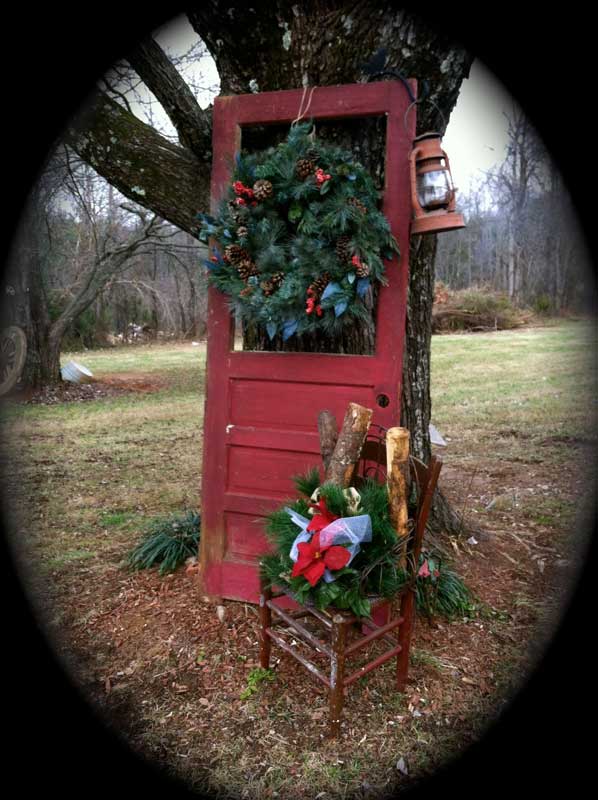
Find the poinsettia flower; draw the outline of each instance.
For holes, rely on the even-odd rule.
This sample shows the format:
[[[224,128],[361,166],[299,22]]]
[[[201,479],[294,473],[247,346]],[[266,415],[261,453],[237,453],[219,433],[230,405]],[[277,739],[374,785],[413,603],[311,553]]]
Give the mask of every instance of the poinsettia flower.
[[[418,577],[424,577],[422,578],[430,577],[431,573],[429,569],[428,562],[426,558],[422,564],[418,572]]]
[[[315,532],[310,542],[299,542],[298,547],[298,556],[291,573],[292,577],[302,576],[306,578],[312,587],[322,578],[326,568],[333,570],[338,570],[345,566],[350,559],[350,553],[348,549],[339,545],[320,545],[320,532]]]
[[[339,516],[334,514],[327,509],[325,498],[322,497],[317,503],[310,504],[310,507],[316,509],[318,513],[315,513],[306,530],[309,531],[320,531],[336,519],[339,519]]]

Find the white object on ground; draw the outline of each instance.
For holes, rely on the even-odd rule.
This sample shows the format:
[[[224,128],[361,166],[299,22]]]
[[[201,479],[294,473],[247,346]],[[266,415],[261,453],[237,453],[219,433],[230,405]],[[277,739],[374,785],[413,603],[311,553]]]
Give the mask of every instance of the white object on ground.
[[[93,377],[92,371],[74,361],[69,361],[61,370],[61,375],[63,380],[76,383],[88,383]]]
[[[429,422],[429,431],[431,444],[442,446],[447,446],[447,442],[445,440],[433,424]]]

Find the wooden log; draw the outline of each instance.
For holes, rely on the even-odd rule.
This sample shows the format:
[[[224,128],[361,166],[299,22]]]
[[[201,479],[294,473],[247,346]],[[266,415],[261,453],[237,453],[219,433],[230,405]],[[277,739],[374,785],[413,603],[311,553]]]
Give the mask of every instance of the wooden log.
[[[344,488],[348,487],[352,477],[355,465],[360,456],[362,447],[368,432],[373,414],[372,410],[355,403],[349,403],[344,419],[342,427],[325,473],[325,481],[333,483]]]
[[[393,427],[388,430],[386,435],[387,467],[387,484],[389,500],[389,510],[391,523],[397,532],[397,536],[405,541],[408,533],[408,504],[409,482],[409,430],[399,427]],[[404,565],[405,553],[403,552],[400,558],[400,564]]]
[[[320,443],[320,447],[325,473],[328,469],[331,457],[338,439],[338,431],[336,419],[333,413],[328,410],[322,410],[318,417],[318,428]]]

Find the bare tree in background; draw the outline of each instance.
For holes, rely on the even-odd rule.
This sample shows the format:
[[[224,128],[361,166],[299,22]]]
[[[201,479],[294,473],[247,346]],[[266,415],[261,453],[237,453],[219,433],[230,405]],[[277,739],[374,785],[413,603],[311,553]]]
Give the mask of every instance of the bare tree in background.
[[[567,308],[590,311],[591,300],[588,283],[589,258],[570,198],[557,168],[522,112],[516,109],[508,118],[508,149],[503,163],[488,173],[480,183],[467,194],[460,194],[460,207],[467,221],[467,227],[440,241],[436,275],[454,290],[484,285],[504,293],[517,305],[530,305],[540,312],[558,313]]]
[[[181,235],[174,227],[140,206],[119,203],[112,187],[106,188],[95,172],[63,146],[56,153],[32,193],[11,253],[8,282],[17,296],[12,319],[27,331],[28,355],[23,382],[31,387],[60,381],[60,349],[65,333],[77,318],[93,304],[106,287],[136,265],[142,257],[156,252],[156,248],[169,246],[173,238]],[[71,239],[62,251],[57,245],[57,229],[53,209],[67,202],[75,217],[76,225],[70,227]]]

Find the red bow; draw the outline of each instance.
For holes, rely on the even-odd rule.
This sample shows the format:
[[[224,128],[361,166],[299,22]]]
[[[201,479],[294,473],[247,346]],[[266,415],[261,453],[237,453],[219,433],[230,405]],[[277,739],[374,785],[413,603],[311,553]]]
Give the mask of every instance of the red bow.
[[[321,498],[316,504],[309,504],[313,508],[318,509],[319,513],[315,514],[307,527],[307,531],[320,531],[335,520],[339,518],[339,516],[334,514],[327,509],[325,498]]]
[[[326,568],[337,571],[347,564],[350,558],[350,554],[347,548],[337,545],[320,545],[320,533],[316,532],[309,542],[302,542],[297,545],[299,554],[291,573],[294,578],[300,575],[305,577],[312,587],[321,579]]]

